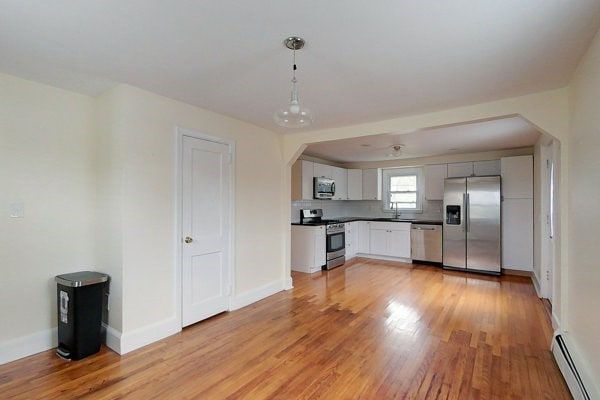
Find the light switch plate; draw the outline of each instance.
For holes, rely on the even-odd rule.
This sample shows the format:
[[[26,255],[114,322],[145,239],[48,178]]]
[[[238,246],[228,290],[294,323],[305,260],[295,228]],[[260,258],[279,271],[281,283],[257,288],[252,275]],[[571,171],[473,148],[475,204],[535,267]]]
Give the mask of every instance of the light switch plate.
[[[24,203],[20,202],[18,203],[11,203],[9,208],[10,208],[9,214],[10,213],[10,218],[24,218]]]

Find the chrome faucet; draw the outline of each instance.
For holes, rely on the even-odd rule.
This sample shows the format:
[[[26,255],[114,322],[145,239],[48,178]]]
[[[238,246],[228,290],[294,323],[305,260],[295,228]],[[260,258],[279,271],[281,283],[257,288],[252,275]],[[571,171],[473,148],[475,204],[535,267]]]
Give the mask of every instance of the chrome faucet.
[[[398,211],[398,202],[395,202],[393,203],[395,207],[395,215],[394,219],[398,219],[400,215],[400,213]]]

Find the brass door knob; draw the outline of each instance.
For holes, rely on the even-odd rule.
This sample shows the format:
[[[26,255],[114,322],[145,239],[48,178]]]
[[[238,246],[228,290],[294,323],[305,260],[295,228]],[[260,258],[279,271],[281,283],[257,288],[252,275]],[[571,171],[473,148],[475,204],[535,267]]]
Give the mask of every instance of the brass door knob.
[[[184,242],[189,244],[190,243],[194,242],[193,241],[193,239],[192,238],[188,236],[189,237],[185,237]]]

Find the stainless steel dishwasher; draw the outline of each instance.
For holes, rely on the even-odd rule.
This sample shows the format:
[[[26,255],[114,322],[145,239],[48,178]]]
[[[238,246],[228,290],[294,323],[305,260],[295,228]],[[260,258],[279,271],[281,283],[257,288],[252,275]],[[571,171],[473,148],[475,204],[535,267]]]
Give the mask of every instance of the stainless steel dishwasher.
[[[415,261],[423,261],[437,263],[442,263],[442,225],[411,224],[411,258]]]

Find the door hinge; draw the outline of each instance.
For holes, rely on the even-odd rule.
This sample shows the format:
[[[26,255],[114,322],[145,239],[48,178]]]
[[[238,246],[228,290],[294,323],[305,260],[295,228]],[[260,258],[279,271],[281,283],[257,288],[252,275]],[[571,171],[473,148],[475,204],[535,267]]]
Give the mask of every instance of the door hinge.
[[[546,270],[546,280],[548,280],[549,282],[550,278],[550,271],[548,270]]]

